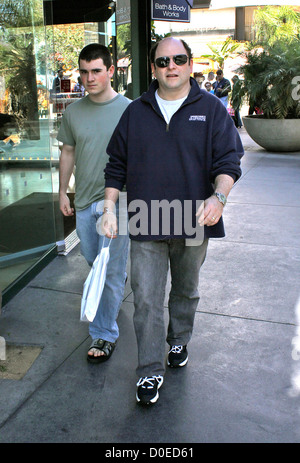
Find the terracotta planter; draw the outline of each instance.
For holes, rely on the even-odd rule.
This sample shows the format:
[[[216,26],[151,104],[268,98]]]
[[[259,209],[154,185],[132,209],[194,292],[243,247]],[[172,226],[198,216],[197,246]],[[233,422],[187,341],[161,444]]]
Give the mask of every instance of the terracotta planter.
[[[275,152],[293,152],[300,151],[300,119],[267,119],[260,116],[245,116],[243,119],[244,126],[250,137],[258,144],[268,151]]]

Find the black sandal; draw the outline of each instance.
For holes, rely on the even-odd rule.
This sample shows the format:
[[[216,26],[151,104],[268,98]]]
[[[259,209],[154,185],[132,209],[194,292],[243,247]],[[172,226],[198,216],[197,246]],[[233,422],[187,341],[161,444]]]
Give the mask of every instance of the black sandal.
[[[94,363],[100,363],[108,360],[111,356],[115,348],[116,343],[112,343],[101,339],[94,339],[89,349],[89,351],[94,348],[99,350],[103,352],[105,354],[103,355],[98,356],[90,355],[88,353],[87,359],[89,362]]]

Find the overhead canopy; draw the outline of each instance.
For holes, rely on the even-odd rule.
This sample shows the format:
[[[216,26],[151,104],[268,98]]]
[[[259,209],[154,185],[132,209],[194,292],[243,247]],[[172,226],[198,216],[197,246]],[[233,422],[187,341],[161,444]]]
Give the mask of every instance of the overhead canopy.
[[[46,25],[59,24],[66,24],[90,22],[106,22],[111,16],[114,10],[111,6],[115,3],[111,0],[72,0],[72,2],[65,0],[44,0],[44,21]],[[185,0],[192,8],[209,8],[213,0]]]
[[[211,3],[211,0],[195,0],[189,1],[191,0],[186,0],[190,5],[193,8],[209,8]]]
[[[113,13],[113,9],[108,6],[114,2],[108,0],[98,0],[96,3],[95,0],[73,0],[69,2],[65,0],[44,0],[44,22],[46,25],[59,24],[66,24],[90,22],[106,22]]]

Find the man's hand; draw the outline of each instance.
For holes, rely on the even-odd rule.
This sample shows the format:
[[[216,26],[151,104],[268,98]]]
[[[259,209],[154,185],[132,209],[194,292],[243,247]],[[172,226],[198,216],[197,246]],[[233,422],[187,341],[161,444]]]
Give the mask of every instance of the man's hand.
[[[97,224],[97,229],[98,233],[104,235],[109,238],[116,238],[118,233],[118,227],[117,218],[115,214],[116,206],[117,201],[119,196],[119,191],[118,189],[107,187],[109,188],[105,188],[105,197],[102,217],[100,219],[100,231],[98,228],[98,221]]]
[[[73,216],[74,214],[74,209],[70,207],[70,201],[68,196],[64,193],[60,193],[59,199],[60,205],[60,209],[64,216]]]
[[[198,222],[202,227],[204,225],[211,226],[215,225],[219,221],[222,214],[224,206],[223,205],[214,194],[202,203],[197,212],[195,216],[199,217]],[[234,181],[232,177],[226,174],[219,174],[215,179],[215,191],[224,194],[226,198],[227,198],[234,183]]]
[[[104,210],[104,212],[100,219],[100,234],[104,235],[109,238],[116,238],[117,236],[118,231],[117,218],[114,212],[113,212],[109,210]],[[98,228],[98,224],[97,222],[97,226]]]
[[[215,225],[219,220],[223,212],[224,206],[219,201],[216,196],[212,195],[202,203],[197,212],[196,215],[198,217],[198,222],[200,226],[205,226],[203,225],[211,226]]]

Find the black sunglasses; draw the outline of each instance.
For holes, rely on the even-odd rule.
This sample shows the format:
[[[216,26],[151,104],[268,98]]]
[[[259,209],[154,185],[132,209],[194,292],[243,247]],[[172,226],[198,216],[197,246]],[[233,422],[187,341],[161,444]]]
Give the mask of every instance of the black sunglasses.
[[[188,59],[188,56],[184,54],[177,54],[179,55],[175,55],[172,57],[165,56],[161,57],[158,57],[155,61],[156,66],[160,68],[164,68],[169,66],[171,58],[172,58],[174,63],[179,66],[181,66],[187,63]]]

